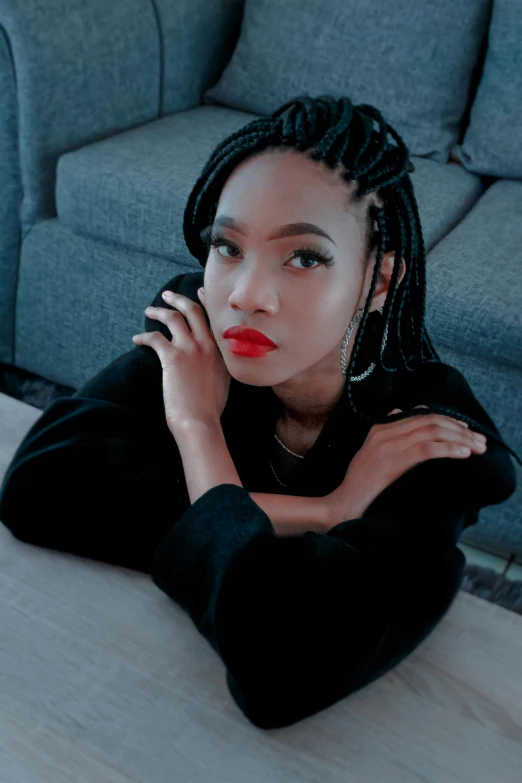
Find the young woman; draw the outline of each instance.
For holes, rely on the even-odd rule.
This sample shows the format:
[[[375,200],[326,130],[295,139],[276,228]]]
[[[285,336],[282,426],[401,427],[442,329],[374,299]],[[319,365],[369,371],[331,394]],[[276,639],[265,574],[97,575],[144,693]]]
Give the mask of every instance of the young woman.
[[[416,648],[446,613],[461,586],[465,559],[456,543],[463,528],[477,522],[480,508],[506,500],[516,490],[515,470],[499,432],[460,372],[440,361],[424,326],[425,257],[421,226],[409,173],[413,170],[405,144],[375,108],[325,96],[313,99],[304,95],[242,128],[214,149],[185,206],[184,232],[188,248],[205,270],[176,275],[157,293],[134,348],[111,363],[69,398],[57,398],[28,432],[6,473],[0,496],[0,517],[19,540],[150,573],[154,583],[184,609],[226,665],[229,693],[254,726],[275,728],[291,724],[330,705],[382,675]]]

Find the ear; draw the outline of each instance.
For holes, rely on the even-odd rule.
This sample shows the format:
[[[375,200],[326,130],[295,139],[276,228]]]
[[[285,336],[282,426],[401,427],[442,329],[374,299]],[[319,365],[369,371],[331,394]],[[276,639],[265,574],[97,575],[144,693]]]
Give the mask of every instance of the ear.
[[[384,306],[393,272],[395,260],[395,255],[394,251],[389,251],[385,256],[381,270],[381,276],[372,303],[372,311]],[[397,285],[401,282],[406,272],[406,265],[404,259],[401,259],[401,268]],[[368,288],[371,281],[370,277]]]

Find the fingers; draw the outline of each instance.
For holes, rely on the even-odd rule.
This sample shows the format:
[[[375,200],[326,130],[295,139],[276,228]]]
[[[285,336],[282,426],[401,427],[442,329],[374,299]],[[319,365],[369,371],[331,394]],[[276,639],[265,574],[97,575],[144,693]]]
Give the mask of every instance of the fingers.
[[[466,429],[470,429],[469,428],[468,424],[460,421],[449,416],[442,414],[426,414],[442,420],[446,425],[454,427],[458,427]],[[386,415],[390,415],[399,412],[403,411],[399,408],[395,408]],[[415,405],[413,409],[420,408],[427,408],[429,407],[423,404]],[[412,417],[410,421],[414,422],[418,417]],[[396,423],[401,425],[403,422],[409,420],[402,420]]]
[[[468,424],[459,420],[453,418],[444,414],[433,414],[439,416],[445,419],[449,419],[452,422],[454,422],[463,427],[469,429]],[[414,408],[428,408],[428,406],[424,405],[416,405],[418,406],[414,406]]]
[[[203,311],[203,306],[184,296],[170,291],[165,291],[161,294],[165,301],[169,303],[184,315],[192,333],[193,338],[203,345],[209,340],[209,332]],[[167,310],[167,313],[175,312]]]
[[[483,453],[486,449],[485,441],[481,446],[481,439],[474,433],[451,422],[446,421],[440,416],[435,421],[427,422],[422,426],[400,434],[401,448],[408,449],[419,447],[420,454],[425,452],[429,455],[433,443],[442,442],[448,445],[448,447],[459,446],[465,447],[477,453]]]
[[[132,339],[135,344],[148,346],[155,350],[159,357],[162,364],[162,366],[167,355],[167,351],[172,349],[170,341],[162,334],[158,331],[154,331],[152,332],[144,332],[133,336]]]
[[[419,443],[403,452],[403,456],[408,459],[408,463],[412,466],[430,459],[439,458],[468,458],[472,452],[477,453],[484,453],[485,448],[480,449],[475,445],[468,445],[465,443],[450,440],[438,441],[431,441],[427,440]]]
[[[164,308],[154,307],[147,307],[145,313],[147,318],[161,322],[166,325],[170,333],[165,337],[171,344],[179,348],[183,348],[187,349],[191,342],[190,331],[189,327],[182,313]],[[162,332],[146,332],[142,334],[159,334]]]

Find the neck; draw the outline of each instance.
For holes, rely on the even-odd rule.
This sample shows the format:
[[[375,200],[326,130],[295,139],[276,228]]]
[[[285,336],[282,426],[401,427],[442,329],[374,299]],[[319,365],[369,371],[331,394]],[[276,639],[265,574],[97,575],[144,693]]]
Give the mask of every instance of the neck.
[[[302,400],[296,405],[294,401],[290,402],[278,396],[282,405],[279,419],[281,423],[298,429],[313,431],[320,430],[324,425],[337,405],[343,393],[344,387],[344,376],[343,383],[341,388],[332,393],[326,395],[326,402],[323,400],[317,404],[312,400]]]

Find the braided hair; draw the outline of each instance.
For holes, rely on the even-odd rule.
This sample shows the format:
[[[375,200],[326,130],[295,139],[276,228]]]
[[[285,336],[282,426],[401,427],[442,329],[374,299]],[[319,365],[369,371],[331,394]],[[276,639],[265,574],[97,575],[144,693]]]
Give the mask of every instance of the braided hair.
[[[333,169],[339,166],[341,177],[355,187],[350,193],[350,204],[358,204],[369,193],[377,192],[382,205],[370,204],[366,214],[367,260],[376,249],[377,256],[371,284],[347,369],[345,389],[350,407],[356,415],[373,425],[429,413],[447,415],[467,423],[473,429],[498,442],[522,464],[522,460],[495,432],[471,418],[440,405],[387,415],[386,395],[391,388],[392,374],[398,371],[413,371],[424,363],[441,361],[427,332],[424,322],[426,287],[425,248],[417,204],[409,174],[414,171],[407,148],[399,135],[373,106],[366,104],[353,105],[347,96],[336,99],[328,95],[313,98],[303,95],[287,102],[269,116],[254,120],[223,140],[211,154],[191,192],[184,213],[183,231],[188,250],[205,268],[209,250],[207,235],[201,231],[213,222],[222,188],[232,171],[244,160],[262,151],[291,147]],[[406,273],[397,286],[401,263],[395,263],[383,313],[377,322],[369,310],[379,278],[383,257],[388,250],[395,250],[398,258],[405,260]],[[380,397],[369,394],[366,380],[360,402],[355,399],[350,376],[364,371],[364,345],[374,349],[377,334],[381,350],[373,382],[378,384]],[[382,349],[386,326],[388,330],[386,346]],[[395,145],[389,143],[388,134],[396,141]],[[370,338],[364,341],[367,325]]]

